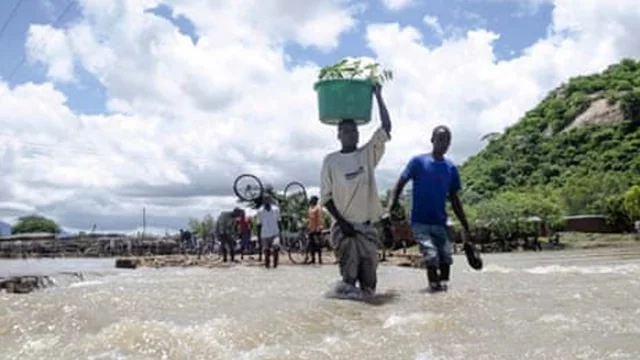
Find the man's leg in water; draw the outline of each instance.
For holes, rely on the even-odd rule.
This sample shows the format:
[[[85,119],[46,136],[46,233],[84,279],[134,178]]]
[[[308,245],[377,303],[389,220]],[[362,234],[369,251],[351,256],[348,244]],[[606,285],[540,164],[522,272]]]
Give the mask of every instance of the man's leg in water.
[[[313,232],[309,234],[308,254],[309,252],[311,259],[311,264],[315,264],[316,260],[317,237],[317,232]]]
[[[244,255],[246,251],[246,235],[244,234],[241,235],[240,248],[240,257],[242,261],[244,259]]]
[[[438,273],[439,264],[438,251],[434,243],[431,231],[431,226],[423,224],[413,224],[412,228],[416,241],[419,245],[420,251],[422,253],[427,270],[427,274],[430,290],[440,290],[440,277]]]
[[[321,264],[322,264],[322,236],[320,232],[317,232],[316,235],[315,250],[317,251],[318,259],[318,263]]]
[[[231,262],[234,262],[235,250],[236,245],[235,238],[232,236],[230,236],[228,240],[229,251],[230,253],[230,258]]]
[[[262,256],[263,250],[262,241],[263,240],[259,239],[256,245],[258,253],[258,261],[261,262],[262,262]]]
[[[273,237],[270,237],[266,238],[262,238],[262,241],[261,246],[264,252],[265,260],[265,266],[266,268],[270,268],[271,264],[271,260],[272,246],[274,238]]]
[[[437,227],[433,227],[431,232],[433,241],[438,251],[439,265],[440,274],[439,274],[442,290],[448,290],[448,283],[450,279],[450,268],[453,263],[452,251],[453,252],[452,246],[446,227],[442,226]]]
[[[347,284],[351,287],[355,287],[356,282],[358,278],[359,262],[359,258],[356,247],[355,238],[349,238],[344,236],[339,226],[336,223],[331,230],[331,235],[333,239],[333,242],[336,246],[336,252],[340,273],[343,283]]]
[[[220,245],[223,256],[223,262],[227,262],[227,245],[228,241],[227,240],[228,236],[226,235],[222,235],[220,240]]]
[[[308,242],[307,247],[305,251],[305,262],[312,264],[315,263],[315,254],[313,250],[313,238],[314,234],[312,232],[308,234]]]
[[[378,246],[377,241],[378,235],[377,231],[373,225],[362,225],[357,227],[358,235],[357,233],[356,243],[357,253],[360,258],[358,270],[358,282],[359,280],[361,290],[368,295],[374,295],[376,290],[377,282],[377,271],[378,253],[377,255]]]
[[[276,243],[275,237],[271,247],[273,256],[273,267],[276,268],[277,268],[278,265],[279,253],[280,252],[279,243]]]

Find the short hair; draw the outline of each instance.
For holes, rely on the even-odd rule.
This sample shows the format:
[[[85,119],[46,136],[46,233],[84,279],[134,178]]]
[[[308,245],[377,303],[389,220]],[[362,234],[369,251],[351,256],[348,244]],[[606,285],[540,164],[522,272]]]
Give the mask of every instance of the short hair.
[[[316,202],[320,200],[319,199],[318,196],[314,195],[310,197],[309,201],[312,203],[312,202]]]
[[[440,125],[435,127],[432,133],[432,136],[435,136],[436,133],[443,132],[447,133],[450,137],[451,136],[451,132],[449,128],[447,126],[443,125]]]

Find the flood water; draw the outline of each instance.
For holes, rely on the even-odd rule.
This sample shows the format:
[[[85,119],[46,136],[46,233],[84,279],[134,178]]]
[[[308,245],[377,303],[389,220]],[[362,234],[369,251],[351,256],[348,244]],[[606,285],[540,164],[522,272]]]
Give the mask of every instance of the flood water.
[[[283,266],[275,270],[241,266],[230,269],[143,269],[124,271],[106,268],[104,263],[86,260],[42,262],[32,261],[28,268],[33,271],[49,271],[62,267],[66,271],[88,269],[84,280],[64,281],[64,274],[56,278],[58,286],[25,295],[0,294],[0,359],[400,359],[640,359],[640,248],[606,250],[484,255],[485,269],[479,272],[469,268],[462,257],[456,256],[449,293],[425,294],[426,278],[423,270],[381,265],[379,272],[379,291],[394,290],[399,294],[396,301],[380,307],[351,301],[325,299],[322,294],[338,279],[338,267]],[[20,262],[0,261],[0,271],[22,270]]]

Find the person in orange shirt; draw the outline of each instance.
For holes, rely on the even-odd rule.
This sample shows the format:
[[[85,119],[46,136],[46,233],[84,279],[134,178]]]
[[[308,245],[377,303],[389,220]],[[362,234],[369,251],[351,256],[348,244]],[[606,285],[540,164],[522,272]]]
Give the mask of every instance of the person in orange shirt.
[[[315,264],[315,255],[317,252],[319,264],[322,264],[322,256],[321,235],[323,228],[323,216],[322,207],[318,204],[319,198],[315,196],[310,197],[310,204],[308,210],[308,223],[307,227],[309,239],[308,249],[307,250],[311,257],[310,264]]]

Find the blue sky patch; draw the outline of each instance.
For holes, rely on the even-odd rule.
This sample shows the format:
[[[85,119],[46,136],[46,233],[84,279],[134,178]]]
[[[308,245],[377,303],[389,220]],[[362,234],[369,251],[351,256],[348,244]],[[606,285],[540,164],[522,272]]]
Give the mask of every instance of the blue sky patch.
[[[332,63],[346,56],[374,56],[366,43],[366,29],[368,25],[378,23],[397,23],[403,26],[413,26],[423,34],[423,45],[434,47],[441,45],[442,37],[463,36],[469,30],[483,28],[500,34],[500,38],[494,43],[496,56],[501,61],[519,56],[523,50],[545,35],[551,20],[552,5],[542,5],[534,12],[523,11],[522,5],[512,1],[470,0],[432,0],[418,3],[400,11],[388,11],[380,1],[369,2],[366,10],[358,15],[356,27],[340,36],[340,46],[330,52],[323,51],[312,46],[304,47],[292,42],[284,45],[288,58],[287,65],[291,67],[311,61],[322,66]],[[6,23],[5,31],[0,36],[0,77],[12,86],[22,83],[46,81],[46,70],[42,64],[21,63],[25,55],[25,42],[29,24],[52,24],[67,6],[67,2],[46,0],[40,1],[22,1],[13,16],[9,17],[18,0],[0,0],[0,27]],[[55,85],[66,94],[71,108],[79,113],[94,114],[105,112],[107,96],[104,88],[97,79],[80,67],[75,66],[75,82]],[[175,15],[169,6],[163,4],[147,11],[171,22],[195,44],[199,38],[194,25],[185,17]],[[78,4],[74,4],[64,15],[57,27],[63,27],[82,16]],[[425,23],[425,16],[436,17],[441,33]]]

